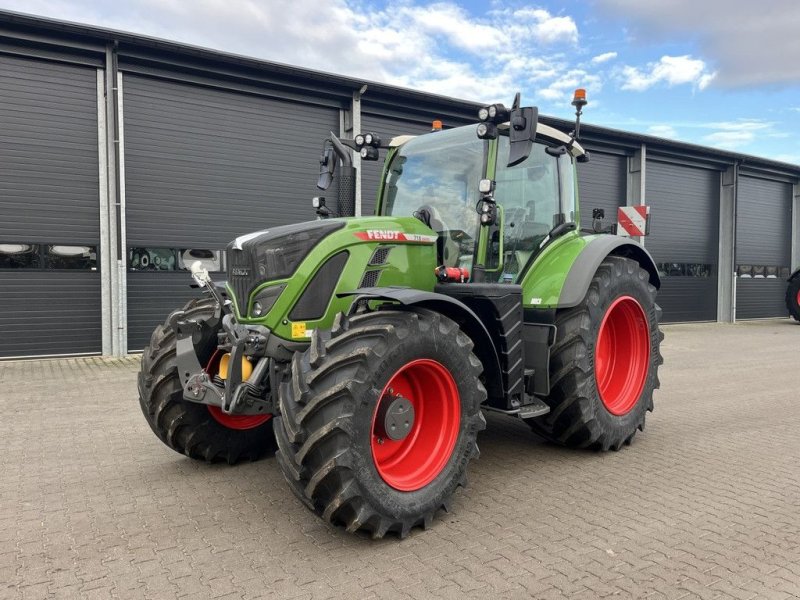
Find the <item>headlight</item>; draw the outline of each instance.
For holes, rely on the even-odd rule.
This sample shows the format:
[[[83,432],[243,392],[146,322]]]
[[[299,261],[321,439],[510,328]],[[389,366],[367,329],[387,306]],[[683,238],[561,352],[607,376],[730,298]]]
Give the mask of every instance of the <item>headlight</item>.
[[[252,305],[251,314],[255,317],[260,317],[266,315],[271,309],[286,286],[287,285],[273,285],[262,290],[256,294]]]

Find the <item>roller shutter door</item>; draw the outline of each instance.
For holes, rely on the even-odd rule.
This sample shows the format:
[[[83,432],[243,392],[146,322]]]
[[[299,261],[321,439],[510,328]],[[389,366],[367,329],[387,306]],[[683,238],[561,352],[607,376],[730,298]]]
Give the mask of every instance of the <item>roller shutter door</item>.
[[[99,207],[97,79],[96,69],[0,55],[0,357],[35,356],[101,352],[100,274],[97,270],[97,249],[99,245]]]
[[[625,205],[626,197],[627,157],[619,155],[609,154],[591,151],[589,163],[578,163],[577,167],[581,216],[581,227],[592,228],[592,209],[599,208],[605,211],[605,224],[617,223],[617,207]]]
[[[181,266],[182,256],[189,249],[220,251],[236,236],[268,227],[315,219],[310,199],[317,194],[318,162],[323,140],[339,127],[339,109],[302,104],[135,75],[125,74],[123,87],[128,268],[128,346],[132,351],[145,347],[154,326],[198,292],[189,288],[190,276]]]
[[[740,175],[737,205],[737,231],[736,254],[737,271],[736,286],[736,317],[740,319],[761,318],[787,316],[785,296],[791,258],[792,184]]]
[[[657,301],[663,310],[662,322],[707,321],[716,320],[717,314],[718,257],[720,173],[716,171],[677,164],[647,160],[645,203],[651,206],[651,232],[644,242],[658,266],[662,281]]]

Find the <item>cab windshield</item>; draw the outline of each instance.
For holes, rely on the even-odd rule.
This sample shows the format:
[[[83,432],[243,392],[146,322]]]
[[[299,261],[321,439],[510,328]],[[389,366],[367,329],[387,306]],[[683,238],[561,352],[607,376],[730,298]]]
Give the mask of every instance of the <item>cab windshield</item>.
[[[479,182],[483,175],[487,143],[476,137],[476,125],[452,129],[414,138],[401,146],[389,165],[381,203],[383,216],[413,216],[422,214],[429,219],[430,227],[440,234],[440,251],[445,265],[471,268],[475,243],[474,237],[478,228],[478,214],[475,207],[479,197]]]

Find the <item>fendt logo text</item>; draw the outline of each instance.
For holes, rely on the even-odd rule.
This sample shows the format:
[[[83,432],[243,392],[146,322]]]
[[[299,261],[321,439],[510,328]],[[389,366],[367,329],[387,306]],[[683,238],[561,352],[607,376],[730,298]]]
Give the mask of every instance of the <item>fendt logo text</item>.
[[[435,243],[437,239],[437,235],[430,235],[406,233],[392,230],[366,230],[353,234],[359,239],[366,241],[387,241],[407,243],[419,243],[430,244]]]
[[[386,230],[367,230],[366,232],[369,238],[375,240],[383,240],[394,241],[400,239],[400,232],[396,231]]]

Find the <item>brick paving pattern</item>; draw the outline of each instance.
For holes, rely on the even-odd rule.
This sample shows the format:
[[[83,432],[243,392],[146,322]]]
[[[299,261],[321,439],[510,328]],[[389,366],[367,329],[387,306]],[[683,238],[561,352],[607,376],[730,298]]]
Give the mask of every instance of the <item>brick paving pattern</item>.
[[[800,326],[784,320],[736,325],[676,325],[666,327],[661,391],[656,393],[656,411],[630,448],[607,454],[571,451],[540,442],[521,422],[493,415],[479,441],[483,455],[470,469],[470,486],[456,494],[451,514],[441,514],[430,531],[417,530],[403,542],[393,538],[375,542],[327,526],[305,509],[286,487],[274,459],[233,467],[201,464],[174,453],[156,439],[140,414],[135,390],[136,357],[120,360],[88,358],[0,363],[0,598],[488,598],[800,598]]]

